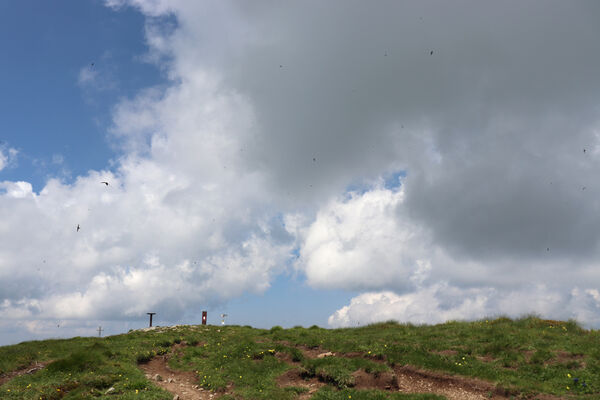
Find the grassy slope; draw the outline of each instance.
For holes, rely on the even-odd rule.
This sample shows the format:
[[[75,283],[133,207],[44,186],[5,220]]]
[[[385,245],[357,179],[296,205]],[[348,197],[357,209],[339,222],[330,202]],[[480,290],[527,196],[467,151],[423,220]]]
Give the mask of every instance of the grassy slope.
[[[54,360],[45,369],[33,374],[20,376],[0,386],[0,398],[13,399],[105,398],[169,400],[173,397],[147,381],[136,363],[169,351],[172,345],[181,341],[198,345],[181,348],[180,356],[171,358],[171,368],[196,371],[199,384],[208,389],[218,391],[232,385],[234,394],[223,397],[231,399],[294,399],[301,388],[278,388],[274,379],[290,367],[274,355],[288,352],[290,358],[300,361],[307,374],[324,376],[331,383],[315,394],[314,399],[423,399],[440,399],[436,396],[392,394],[376,391],[358,391],[347,387],[352,381],[351,373],[358,368],[373,372],[407,364],[426,369],[489,380],[500,386],[519,391],[524,395],[539,392],[585,399],[600,398],[600,332],[584,330],[572,322],[553,322],[531,317],[514,321],[504,318],[466,323],[454,322],[432,326],[415,326],[408,324],[386,323],[359,328],[329,330],[316,327],[263,330],[237,326],[188,326],[159,331],[140,331],[104,338],[80,338],[26,342],[17,345],[0,347],[0,375],[39,362]],[[298,345],[320,348],[338,353],[361,352],[366,358],[347,358],[337,357],[320,360],[304,359]],[[109,387],[116,388],[111,395],[104,395]],[[373,362],[384,359],[386,364]]]

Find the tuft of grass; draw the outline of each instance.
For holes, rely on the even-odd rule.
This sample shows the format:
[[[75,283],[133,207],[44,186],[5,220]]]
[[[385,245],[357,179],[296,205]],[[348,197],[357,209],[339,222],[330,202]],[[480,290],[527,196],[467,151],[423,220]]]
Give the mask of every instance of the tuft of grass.
[[[414,394],[392,393],[384,392],[376,390],[358,390],[350,389],[336,390],[329,387],[323,387],[312,396],[311,399],[316,400],[445,400],[446,397],[429,394]]]
[[[318,377],[324,381],[332,383],[339,388],[344,388],[354,386],[354,378],[351,374],[360,369],[362,369],[369,373],[377,373],[385,371],[389,371],[389,367],[365,359],[359,358],[331,357],[311,359],[305,359],[302,364],[303,370],[303,374],[308,377]]]

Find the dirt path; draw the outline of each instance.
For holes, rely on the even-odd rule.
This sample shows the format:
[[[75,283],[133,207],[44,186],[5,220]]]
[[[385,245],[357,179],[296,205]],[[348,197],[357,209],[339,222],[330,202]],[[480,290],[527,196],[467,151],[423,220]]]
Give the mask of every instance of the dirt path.
[[[511,397],[497,393],[496,389],[492,384],[488,382],[443,374],[438,374],[427,371],[419,370],[410,366],[402,366],[394,369],[399,391],[409,393],[430,393],[444,396],[451,400],[473,400],[496,399],[505,399]]]
[[[377,376],[359,370],[354,373],[355,383],[354,388],[359,390],[368,389],[415,394],[416,393],[430,393],[444,396],[450,400],[499,400],[512,398],[514,394],[498,388],[492,383],[485,380],[423,370],[409,365],[393,367],[393,372],[382,373]],[[307,399],[324,384],[314,377],[307,381],[301,376],[299,368],[294,368],[279,377],[277,382],[281,386],[297,386],[310,388],[301,399]],[[326,356],[351,357],[365,357],[362,353],[355,352],[351,353],[333,353],[321,348],[310,348],[303,346],[295,346],[286,342],[286,345],[295,347],[302,351],[304,357],[309,359]],[[560,400],[561,397],[545,394],[539,394],[534,397],[540,400]],[[372,357],[367,357],[371,361],[387,364],[383,361]],[[295,363],[286,358],[285,361],[298,367],[300,363]]]
[[[355,384],[353,388],[358,390],[375,389],[391,392],[412,393],[430,393],[444,396],[450,400],[501,400],[510,398],[515,395],[497,388],[493,383],[479,379],[429,371],[406,365],[394,367],[392,371],[376,375],[360,370],[353,373]],[[168,366],[168,359],[170,355],[157,356],[146,364],[140,364],[139,368],[145,372],[147,378],[160,387],[168,391],[174,395],[173,399],[184,400],[210,400],[218,398],[220,394],[205,390],[197,384],[196,374],[191,372],[171,370]],[[310,399],[319,389],[328,384],[315,377],[308,378],[302,375],[300,362],[293,362],[290,356],[285,353],[278,353],[277,357],[293,367],[278,377],[276,381],[279,387],[287,387],[291,386],[307,388],[307,391],[298,395],[297,399],[302,400]],[[363,353],[332,353],[320,348],[309,348],[302,346],[294,346],[302,351],[305,358],[315,358],[327,356],[350,357],[365,357]],[[543,394],[539,394],[534,397],[540,400],[559,400],[560,397]],[[367,356],[369,360],[385,364],[385,360],[380,360]],[[176,354],[179,347],[184,345],[176,345],[170,354]]]
[[[43,362],[35,362],[26,367],[0,375],[0,386],[7,382],[19,376],[27,374],[31,374],[36,372],[42,369],[52,361],[47,361]]]
[[[313,394],[326,384],[315,377],[307,379],[302,376],[300,368],[292,368],[281,375],[277,377],[276,382],[279,387],[290,387],[290,386],[306,388],[308,391],[298,395],[297,399],[303,400],[311,398]]]
[[[138,365],[140,369],[144,371],[148,379],[158,386],[170,392],[174,395],[174,399],[185,400],[205,400],[216,399],[219,395],[204,389],[196,383],[196,377],[194,372],[184,371],[179,371],[171,370],[168,366],[168,356],[157,356],[147,363]]]

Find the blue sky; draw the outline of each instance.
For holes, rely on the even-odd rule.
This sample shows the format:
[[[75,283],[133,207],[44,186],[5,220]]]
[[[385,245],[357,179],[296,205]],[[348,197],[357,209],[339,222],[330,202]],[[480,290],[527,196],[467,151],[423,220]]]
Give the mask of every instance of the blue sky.
[[[26,1],[0,4],[0,47],[6,61],[0,65],[1,85],[0,107],[4,110],[0,128],[2,144],[18,150],[18,161],[1,172],[1,180],[29,181],[38,193],[50,178],[56,178],[68,184],[89,170],[112,169],[112,161],[122,154],[117,142],[109,137],[113,107],[123,98],[133,97],[141,89],[165,84],[167,80],[159,67],[145,57],[148,50],[144,33],[145,17],[131,7],[115,11],[99,1],[66,1],[59,5],[49,2]],[[330,312],[346,303],[351,297],[351,292],[314,290],[301,283],[303,279],[281,275],[272,282],[272,287],[261,295],[247,294],[219,306],[210,306],[209,322],[219,323],[219,311],[229,312],[229,322],[264,327],[276,324],[288,326],[318,324],[325,327]],[[79,77],[82,69],[96,74],[93,82],[81,84]],[[13,341],[35,337],[18,332],[3,340]],[[155,318],[155,323],[172,323],[159,313]],[[122,326],[112,327],[108,324],[107,333],[117,333]],[[198,316],[193,313],[185,322],[194,323]],[[147,320],[143,314],[137,324],[143,327]]]
[[[5,60],[0,66],[2,77],[0,103],[2,110],[1,140],[20,151],[18,166],[2,172],[4,179],[16,180],[25,179],[32,182],[36,191],[42,188],[48,176],[59,176],[68,181],[90,169],[107,168],[109,160],[115,156],[115,151],[108,142],[107,131],[111,123],[110,111],[120,97],[131,96],[141,89],[164,81],[157,67],[142,60],[146,50],[144,39],[144,17],[132,9],[124,9],[116,13],[99,1],[67,1],[59,3],[34,1],[10,2],[0,4],[0,46]],[[97,72],[102,82],[84,87],[77,82],[80,70],[87,67]],[[53,156],[61,157],[65,161],[61,165],[52,162]],[[61,175],[63,169],[69,170],[69,174]]]
[[[362,1],[284,2],[229,0],[2,1],[0,13],[0,345],[39,338],[95,335],[100,324],[108,335],[146,326],[149,310],[158,324],[198,323],[202,309],[209,310],[209,323],[220,323],[219,314],[228,313],[228,322],[263,327],[305,325],[342,327],[388,320],[423,323],[534,313],[551,319],[576,319],[587,327],[600,327],[600,186],[595,184],[600,168],[600,80],[599,7],[596,2],[507,2],[482,4],[478,1],[384,2],[366,5]]]

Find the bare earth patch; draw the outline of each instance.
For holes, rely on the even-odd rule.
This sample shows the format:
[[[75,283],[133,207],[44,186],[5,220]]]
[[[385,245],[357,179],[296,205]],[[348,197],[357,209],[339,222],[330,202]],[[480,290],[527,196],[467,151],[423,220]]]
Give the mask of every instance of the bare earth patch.
[[[13,371],[6,373],[0,375],[0,386],[7,382],[19,376],[30,374],[34,373],[42,369],[52,361],[46,361],[44,362],[35,362],[26,367]]]
[[[366,371],[359,369],[352,374],[355,381],[354,388],[359,389],[375,389],[387,391],[393,390],[395,391],[398,389],[397,380],[394,373],[390,372],[382,372],[378,374],[367,373]]]
[[[430,393],[444,396],[450,400],[498,400],[511,398],[515,394],[499,388],[492,383],[484,380],[423,370],[407,365],[393,367],[393,372],[386,372],[375,375],[361,370],[354,372],[355,383],[354,388],[359,390],[372,389],[405,393]],[[298,399],[308,399],[322,386],[327,385],[316,377],[306,380],[301,374],[300,369],[294,368],[281,375],[276,382],[282,387],[290,386],[305,387],[310,390],[300,395]],[[311,348],[300,345],[295,347],[301,350],[305,358],[316,358],[330,352],[321,348]],[[381,363],[386,362],[359,352],[350,353],[329,353],[333,356],[353,358],[358,357]],[[538,394],[533,397],[540,400],[559,400],[560,397],[547,394]],[[455,351],[448,351],[448,355],[453,355]],[[291,364],[286,357],[281,359]],[[285,344],[291,346],[290,342]]]
[[[278,387],[299,387],[306,388],[308,392],[301,393],[296,399],[308,399],[321,387],[327,385],[323,382],[321,382],[317,377],[305,378],[302,374],[300,368],[293,368],[280,375],[276,380]]]
[[[502,399],[513,398],[514,394],[502,389],[498,388],[490,382],[479,379],[452,375],[423,370],[410,366],[398,366],[393,369],[397,379],[400,392],[413,393],[431,393],[445,396],[450,400]],[[559,400],[561,397],[545,394],[536,394],[534,398],[540,400]]]
[[[155,357],[147,363],[138,365],[139,368],[145,372],[146,377],[156,385],[170,392],[175,396],[179,396],[179,400],[206,400],[218,398],[219,395],[204,389],[196,383],[196,373],[188,371],[179,371],[173,370],[168,367],[168,356],[164,355]]]

